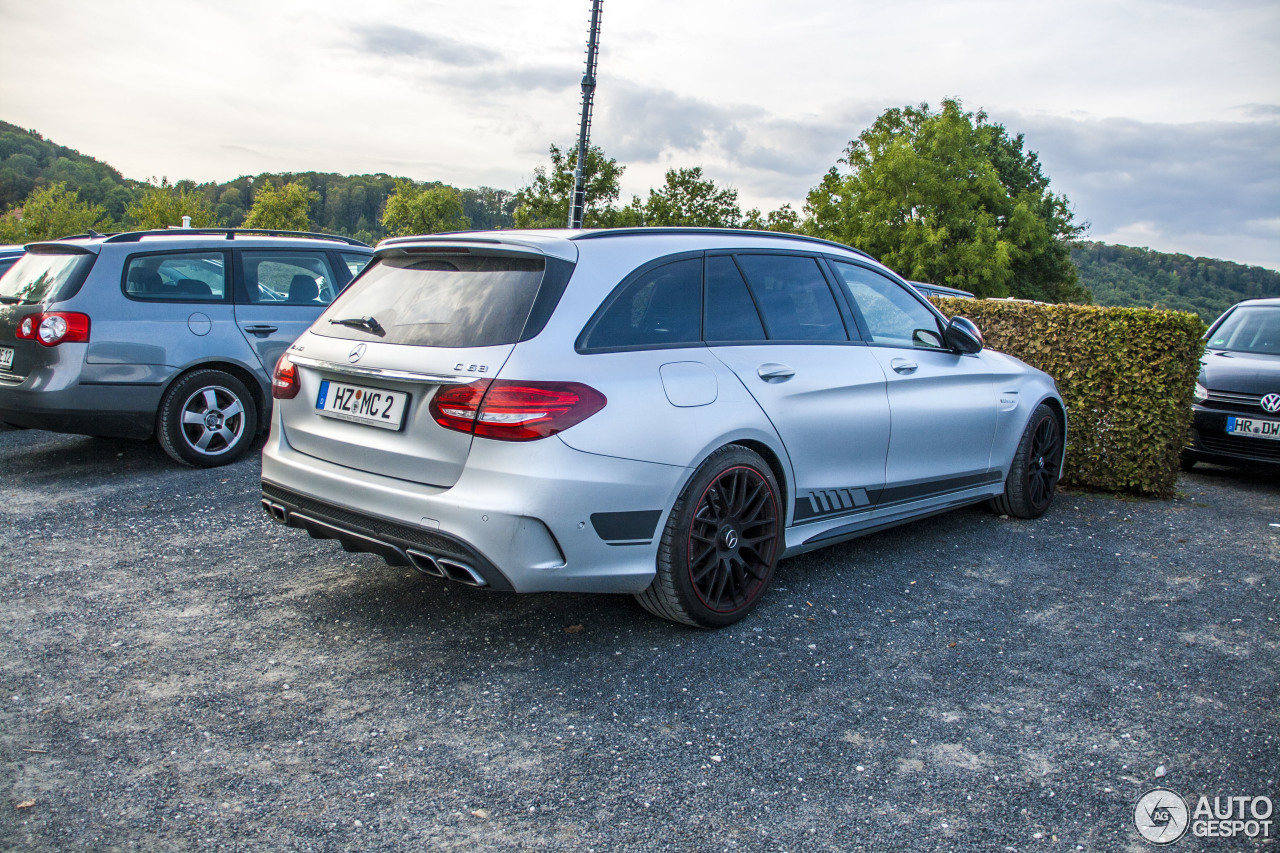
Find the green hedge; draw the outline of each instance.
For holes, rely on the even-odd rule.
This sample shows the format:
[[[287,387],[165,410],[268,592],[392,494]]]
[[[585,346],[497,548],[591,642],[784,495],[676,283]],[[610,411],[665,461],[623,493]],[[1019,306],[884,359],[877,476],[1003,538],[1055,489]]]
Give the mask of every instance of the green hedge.
[[[1069,435],[1063,484],[1098,490],[1167,497],[1172,495],[1178,472],[1178,459],[1190,426],[1192,398],[1203,347],[1204,322],[1195,314],[1151,309],[1104,308],[1066,304],[1052,305],[1008,301],[941,298],[933,300],[947,316],[964,315],[978,323],[988,347],[1014,356],[1052,375],[1068,407]]]

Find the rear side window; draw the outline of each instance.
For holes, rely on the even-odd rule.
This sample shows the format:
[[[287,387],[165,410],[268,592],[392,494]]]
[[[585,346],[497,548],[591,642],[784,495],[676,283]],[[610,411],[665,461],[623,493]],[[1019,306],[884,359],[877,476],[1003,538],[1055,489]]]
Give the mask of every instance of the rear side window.
[[[582,346],[588,350],[619,348],[654,347],[696,344],[701,342],[702,262],[701,258],[691,258],[661,265],[638,274],[616,296],[592,327]]]
[[[30,304],[57,301],[60,296],[65,297],[80,286],[96,258],[94,254],[42,253],[28,252],[0,279],[0,303],[9,304],[19,303]]]
[[[480,347],[517,343],[537,297],[546,267],[542,258],[507,256],[450,255],[446,256],[383,258],[372,266],[336,300],[311,329],[314,333],[330,337],[431,347]],[[372,319],[373,324],[358,322]]]
[[[816,260],[810,257],[782,255],[738,255],[737,260],[749,283],[761,311],[768,336],[772,340],[807,341],[848,341],[849,337],[833,294]]]
[[[131,298],[150,301],[198,302],[222,302],[227,297],[227,275],[225,254],[219,251],[203,252],[170,253],[159,255],[136,255],[130,258],[125,269],[124,285],[125,293]]]
[[[766,336],[758,311],[734,260],[726,256],[709,256],[706,261],[706,282],[705,337],[708,342],[737,342],[765,340]]]
[[[330,304],[336,295],[335,280],[327,256],[322,252],[292,252],[244,251],[242,258],[247,295],[250,303],[318,307]]]

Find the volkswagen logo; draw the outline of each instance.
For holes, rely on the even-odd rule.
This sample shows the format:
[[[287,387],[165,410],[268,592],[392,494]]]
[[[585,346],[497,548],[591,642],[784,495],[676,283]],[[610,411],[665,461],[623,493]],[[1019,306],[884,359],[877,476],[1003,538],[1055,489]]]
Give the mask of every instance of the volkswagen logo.
[[[1280,412],[1280,394],[1274,393],[1265,395],[1261,399],[1261,405],[1264,410],[1271,413]]]
[[[367,350],[367,345],[361,342],[351,349],[348,355],[348,359],[349,363],[354,363],[360,360]]]

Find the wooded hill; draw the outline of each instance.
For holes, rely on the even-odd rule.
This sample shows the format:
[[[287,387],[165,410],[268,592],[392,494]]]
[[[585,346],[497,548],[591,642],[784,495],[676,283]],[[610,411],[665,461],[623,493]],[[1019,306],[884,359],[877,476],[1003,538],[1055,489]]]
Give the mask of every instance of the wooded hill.
[[[1232,305],[1244,299],[1266,297],[1280,297],[1280,273],[1263,267],[1243,265],[1229,261],[1153,251],[1149,249],[1082,241],[1074,245],[1070,256],[1079,270],[1080,284],[1090,289],[1097,305],[1129,307],[1152,307],[1193,312],[1209,323]]]
[[[1087,241],[1075,243],[1070,256],[1079,271],[1079,283],[1090,290],[1095,304],[1134,307],[1155,307],[1195,312],[1208,322],[1241,299],[1280,295],[1280,272],[1225,261]],[[312,229],[351,236],[371,244],[387,236],[380,219],[387,200],[394,190],[396,177],[386,174],[347,176],[332,173],[304,172],[300,173],[265,173],[220,183],[179,181],[178,185],[195,190],[208,201],[225,227],[241,225],[253,203],[255,187],[300,181],[319,195],[309,208]],[[84,201],[103,206],[117,228],[132,227],[125,210],[147,183],[125,178],[108,164],[43,138],[39,133],[0,121],[0,214],[20,204],[33,189],[62,181]],[[475,229],[511,228],[514,223],[515,192],[485,187],[461,190],[465,214]]]

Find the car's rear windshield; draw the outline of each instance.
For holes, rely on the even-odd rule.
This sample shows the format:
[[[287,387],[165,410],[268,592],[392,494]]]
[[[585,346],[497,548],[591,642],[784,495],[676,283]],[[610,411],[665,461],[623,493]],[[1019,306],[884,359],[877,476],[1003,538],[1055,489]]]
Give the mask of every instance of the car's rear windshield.
[[[511,344],[519,340],[543,279],[545,260],[523,256],[450,255],[427,257],[394,257],[380,259],[342,294],[312,327],[314,332],[324,336],[418,346],[467,348]]]
[[[46,253],[28,252],[0,278],[0,303],[11,304],[34,304],[52,302],[67,298],[78,289],[96,258],[94,254],[76,253]]]
[[[1280,307],[1260,306],[1243,306],[1235,309],[1212,333],[1207,344],[1210,348],[1245,353],[1280,354]]]

